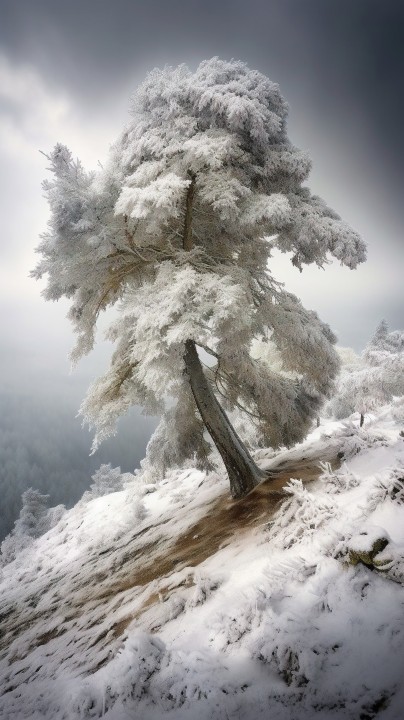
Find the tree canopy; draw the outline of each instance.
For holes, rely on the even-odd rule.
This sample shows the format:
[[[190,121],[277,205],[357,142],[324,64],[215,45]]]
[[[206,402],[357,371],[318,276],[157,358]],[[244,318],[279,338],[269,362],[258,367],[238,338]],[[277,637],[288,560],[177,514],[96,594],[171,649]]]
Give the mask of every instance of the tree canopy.
[[[193,457],[200,466],[209,467],[210,444],[203,430],[207,428],[227,468],[233,495],[244,495],[259,479],[259,472],[231,425],[225,412],[237,407],[251,418],[262,441],[275,446],[300,441],[330,388],[339,366],[332,333],[313,311],[309,311],[270,274],[272,248],[291,254],[292,263],[300,269],[306,264],[324,265],[331,256],[352,269],[365,259],[365,245],[359,236],[320,198],[311,194],[305,185],[311,165],[308,155],[292,145],[286,133],[287,105],[276,84],[240,62],[212,58],[192,72],[185,66],[152,70],[134,96],[131,120],[111,150],[107,165],[94,173],[87,173],[66,147],[58,144],[49,156],[53,178],[43,184],[51,211],[49,226],[38,249],[42,257],[32,275],[49,277],[44,298],[54,301],[64,296],[72,300],[69,316],[78,338],[71,358],[76,361],[92,349],[99,312],[119,302],[119,316],[107,333],[116,346],[108,372],[93,384],[81,408],[84,419],[96,430],[94,447],[115,430],[117,420],[133,403],[142,405],[146,413],[163,415],[149,446],[147,464],[160,474],[168,465]],[[273,344],[280,360],[274,369],[250,352],[253,339]],[[212,358],[209,368],[202,369],[198,349],[204,349]]]

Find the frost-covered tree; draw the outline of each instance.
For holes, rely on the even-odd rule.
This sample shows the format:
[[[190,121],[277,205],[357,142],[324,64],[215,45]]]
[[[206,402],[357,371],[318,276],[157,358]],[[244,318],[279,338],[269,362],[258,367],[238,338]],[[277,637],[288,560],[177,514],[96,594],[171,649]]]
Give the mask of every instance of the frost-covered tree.
[[[360,376],[357,374],[364,369],[363,359],[351,347],[343,347],[337,346],[336,349],[340,359],[340,371],[336,381],[333,396],[326,404],[324,410],[325,416],[340,419],[346,418],[354,412],[354,404],[352,394],[352,388],[353,378]]]
[[[116,344],[109,371],[92,386],[80,410],[85,420],[96,429],[94,448],[115,429],[117,419],[133,404],[141,404],[147,413],[162,415],[161,422],[148,447],[148,462],[162,469],[192,456],[200,466],[208,466],[210,445],[203,431],[207,430],[227,469],[233,496],[242,496],[258,483],[263,476],[230,422],[226,412],[237,406],[252,417],[266,443],[289,445],[302,439],[329,388],[338,368],[332,331],[270,275],[271,248],[292,254],[292,263],[300,269],[306,264],[324,265],[330,255],[352,269],[365,258],[364,242],[327,205],[304,186],[310,170],[310,158],[289,141],[286,127],[287,105],[275,83],[240,62],[214,59],[201,63],[194,74],[184,66],[151,71],[135,95],[130,123],[112,148],[108,163],[95,174],[86,172],[65,146],[57,145],[49,157],[53,178],[43,186],[51,208],[50,226],[38,249],[42,257],[33,274],[37,278],[48,275],[45,299],[71,298],[70,317],[78,337],[72,356],[74,362],[92,349],[99,312],[119,302],[119,316],[107,334]],[[275,344],[287,373],[281,374],[249,353],[253,338],[268,338]],[[204,349],[216,363],[208,369],[203,369],[199,349]]]
[[[87,499],[101,497],[108,494],[122,490],[124,486],[124,479],[120,467],[112,468],[111,463],[107,464],[102,464],[98,470],[92,475],[92,483],[89,490],[83,495]]]
[[[37,489],[29,488],[22,493],[22,506],[19,517],[15,523],[15,529],[18,534],[26,535],[33,538],[39,537],[44,533],[46,525],[46,517],[48,510],[48,503],[49,495],[43,495]]]
[[[404,331],[389,332],[388,324],[383,320],[378,326],[372,338],[360,356],[356,355],[352,349],[341,349],[342,366],[341,373],[338,379],[335,396],[329,404],[328,411],[338,419],[346,417],[354,412],[358,412],[360,416],[360,426],[362,426],[366,414],[387,403],[392,401],[393,397],[404,395]]]
[[[403,374],[398,371],[402,369],[402,365],[404,358],[404,331],[398,330],[389,332],[389,328],[386,321],[382,320],[378,326],[372,338],[366,347],[363,354],[364,361],[371,367],[384,367],[386,371],[386,377],[391,385],[394,394],[401,394],[404,380]],[[398,385],[396,393],[394,387]]]
[[[49,495],[43,495],[37,489],[29,488],[22,493],[22,507],[19,516],[15,522],[13,530],[4,539],[0,547],[1,552],[0,559],[0,565],[5,565],[15,559],[16,555],[31,544],[34,539],[38,538],[54,526],[60,519],[66,509],[64,505],[59,505],[48,509],[48,503]]]

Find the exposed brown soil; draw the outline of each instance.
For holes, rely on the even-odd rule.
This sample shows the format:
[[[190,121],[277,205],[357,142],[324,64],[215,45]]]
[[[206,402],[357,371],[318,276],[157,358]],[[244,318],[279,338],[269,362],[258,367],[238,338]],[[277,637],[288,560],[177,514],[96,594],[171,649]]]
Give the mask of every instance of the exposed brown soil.
[[[99,668],[107,661],[110,647],[115,647],[131,622],[135,621],[151,632],[157,630],[161,619],[161,601],[165,601],[184,586],[193,584],[193,568],[200,565],[221,548],[268,522],[285,496],[283,489],[291,478],[300,478],[306,483],[316,480],[321,472],[318,463],[319,458],[310,458],[296,462],[286,461],[271,469],[270,476],[242,500],[232,500],[227,491],[206,507],[206,513],[184,533],[174,539],[170,545],[164,532],[154,542],[150,542],[149,527],[135,534],[125,545],[105,548],[90,557],[80,572],[75,571],[67,584],[69,597],[64,599],[67,605],[60,626],[47,633],[43,632],[43,622],[46,615],[49,621],[60,612],[60,600],[57,594],[52,595],[46,612],[40,612],[26,600],[19,610],[15,607],[3,614],[3,636],[1,644],[5,650],[15,638],[28,629],[31,634],[29,640],[10,661],[24,657],[36,646],[51,644],[60,635],[66,632],[67,643],[75,645],[77,633],[74,626],[80,625],[82,647],[98,646],[94,658]],[[190,573],[180,572],[177,583],[171,574],[189,567]],[[42,630],[35,639],[34,627],[39,620]],[[98,557],[103,556],[103,566],[101,574]],[[111,624],[106,628],[106,617],[111,617]],[[53,580],[48,589],[49,594],[58,587],[52,588]],[[337,467],[339,461],[334,457],[332,464]],[[99,632],[95,634],[93,628],[99,624]]]
[[[278,507],[284,496],[283,487],[294,477],[300,478],[306,483],[318,478],[320,469],[315,461],[303,461],[287,468],[282,467],[272,472],[270,476],[245,497],[239,500],[232,500],[227,491],[207,507],[207,513],[169,546],[165,539],[163,553],[158,553],[158,542],[143,546],[134,553],[126,552],[114,576],[105,578],[100,587],[99,598],[104,598],[135,587],[144,586],[155,580],[160,579],[183,567],[195,567],[201,563],[231,541],[235,534],[239,535],[268,521]],[[148,556],[152,560],[147,562]]]
[[[118,593],[136,586],[144,586],[155,580],[160,580],[169,575],[172,571],[187,567],[193,568],[199,565],[223,547],[229,544],[235,536],[241,537],[244,533],[268,522],[285,497],[284,488],[291,478],[298,478],[307,483],[314,481],[319,477],[321,471],[318,463],[312,460],[303,461],[292,465],[286,462],[281,465],[263,482],[245,497],[240,500],[232,500],[227,491],[208,507],[205,515],[182,535],[168,549],[165,545],[165,553],[154,557],[152,563],[144,565],[128,575],[122,583],[115,585],[113,591]],[[119,637],[133,620],[138,619],[154,604],[160,601],[162,596],[166,599],[176,588],[172,586],[166,596],[161,588],[160,593],[152,592],[137,612],[123,619],[113,630],[114,638]],[[338,461],[336,457],[332,464],[337,467]]]

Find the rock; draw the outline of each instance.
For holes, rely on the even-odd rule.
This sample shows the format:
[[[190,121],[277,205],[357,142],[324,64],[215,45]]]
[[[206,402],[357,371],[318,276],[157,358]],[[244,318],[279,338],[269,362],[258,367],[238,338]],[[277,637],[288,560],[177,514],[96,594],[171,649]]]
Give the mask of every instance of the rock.
[[[362,563],[371,568],[378,568],[386,564],[386,558],[385,553],[378,564],[376,556],[384,550],[390,541],[388,534],[383,528],[374,526],[363,531],[358,535],[350,539],[349,546],[349,560],[350,564],[355,565]]]

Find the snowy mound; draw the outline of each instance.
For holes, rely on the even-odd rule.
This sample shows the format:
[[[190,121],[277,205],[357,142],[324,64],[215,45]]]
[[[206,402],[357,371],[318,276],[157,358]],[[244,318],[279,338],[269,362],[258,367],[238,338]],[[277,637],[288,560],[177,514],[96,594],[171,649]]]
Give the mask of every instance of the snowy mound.
[[[12,720],[72,720],[90,718],[157,720],[161,718],[308,720],[315,718],[401,719],[404,694],[400,688],[404,663],[404,438],[388,412],[359,429],[351,424],[333,424],[320,428],[292,452],[257,452],[258,463],[272,471],[274,479],[261,485],[243,501],[231,501],[225,478],[196,471],[177,472],[153,487],[133,482],[120,492],[82,502],[63,516],[57,525],[2,570],[0,610],[0,667],[1,679],[0,716]]]

